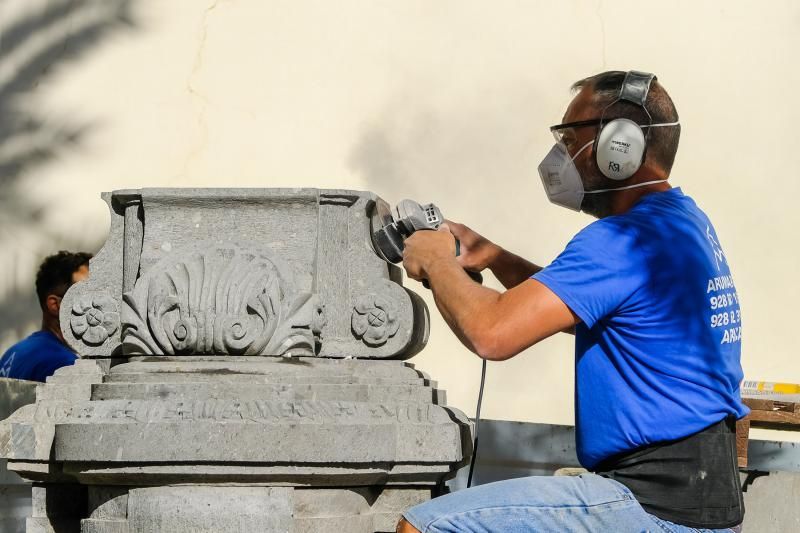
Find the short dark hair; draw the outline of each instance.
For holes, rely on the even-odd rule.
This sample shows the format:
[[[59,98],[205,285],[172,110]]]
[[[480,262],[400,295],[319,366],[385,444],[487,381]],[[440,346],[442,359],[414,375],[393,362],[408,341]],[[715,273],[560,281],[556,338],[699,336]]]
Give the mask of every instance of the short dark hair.
[[[657,164],[669,174],[673,165],[679,144],[680,132],[680,125],[670,127],[652,128],[648,135],[647,148],[647,157]],[[608,71],[579,80],[572,85],[572,90],[577,92],[586,87],[593,92],[597,106],[601,110],[616,100],[618,97],[627,73],[623,71]],[[651,84],[645,104],[646,109],[650,114],[653,123],[671,123],[679,120],[677,111],[669,95],[655,78]],[[634,104],[624,101],[619,104],[620,108],[615,112],[609,108],[610,118],[626,117],[640,124],[647,124],[647,115],[642,109]],[[619,111],[625,109],[624,113]]]
[[[60,251],[57,253],[46,257],[41,264],[36,275],[36,290],[40,305],[44,310],[46,298],[50,295],[63,296],[72,284],[72,275],[84,265],[88,264],[93,255],[83,252],[76,252]]]

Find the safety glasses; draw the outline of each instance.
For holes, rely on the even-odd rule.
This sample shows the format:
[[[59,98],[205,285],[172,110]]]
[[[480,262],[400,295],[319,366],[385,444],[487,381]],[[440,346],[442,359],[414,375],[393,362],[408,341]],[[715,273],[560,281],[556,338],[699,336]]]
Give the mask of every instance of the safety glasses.
[[[577,128],[594,126],[598,126],[606,122],[610,122],[614,118],[604,118],[600,118],[590,119],[559,124],[549,127],[557,143],[562,141],[566,144],[575,139],[573,130]],[[638,124],[643,129],[662,127],[675,126],[679,124],[679,120],[674,122],[653,124]]]
[[[550,127],[550,130],[554,137],[556,142],[568,144],[572,140],[574,140],[575,136],[573,130],[577,128],[601,125],[604,119],[600,118],[595,119],[591,119],[579,121],[564,123],[556,125]]]

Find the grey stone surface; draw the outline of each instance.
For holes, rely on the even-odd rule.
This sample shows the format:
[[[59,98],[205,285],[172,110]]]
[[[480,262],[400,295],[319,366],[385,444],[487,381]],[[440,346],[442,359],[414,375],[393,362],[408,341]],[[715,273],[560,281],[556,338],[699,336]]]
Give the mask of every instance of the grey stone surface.
[[[32,490],[32,517],[37,518],[70,519],[78,519],[86,513],[87,501],[87,487],[75,484],[34,484]]]
[[[87,490],[85,486],[70,484],[34,484],[32,491],[32,515],[27,519],[26,532],[70,533],[80,531],[80,521],[86,512]]]
[[[25,405],[32,403],[36,400],[36,392],[37,382],[34,382],[0,377],[0,420],[5,419],[15,411]]]
[[[26,520],[30,516],[32,487],[27,483],[16,473],[8,470],[6,459],[0,459],[0,531],[7,533],[24,533]],[[20,407],[34,402],[36,398],[36,382],[32,382],[5,378],[0,378],[0,420],[5,419]],[[0,446],[0,452],[8,448]]]
[[[199,532],[217,533],[223,531],[260,531],[269,532],[290,531],[292,527],[292,489],[273,487],[220,487],[198,486],[174,486],[170,487],[152,487],[131,489],[128,499],[128,522],[131,530],[138,532],[152,531]]]
[[[190,379],[215,381],[234,376],[249,380],[257,379],[265,383],[270,379],[282,382],[287,379],[296,379],[310,381],[317,383],[329,380],[365,380],[370,382],[391,380],[391,382],[425,384],[426,378],[411,365],[396,361],[370,361],[367,365],[358,360],[350,359],[260,357],[254,358],[215,357],[174,357],[172,358],[149,358],[115,366],[109,373],[107,381],[136,382],[140,379],[178,379],[183,375]]]
[[[194,402],[134,401],[115,401],[79,403],[69,408],[55,426],[56,439],[53,453],[57,461],[79,461],[87,459],[103,462],[192,462],[219,461],[277,463],[284,462],[315,463],[387,463],[404,462],[445,463],[458,462],[462,459],[460,429],[441,406],[408,404],[371,404],[356,402],[306,402],[215,400]],[[24,459],[41,459],[29,453]]]
[[[427,500],[431,494],[429,489],[411,488],[407,489],[349,488],[298,490],[274,487],[223,487],[211,485],[186,485],[169,487],[147,487],[132,489],[124,500],[118,496],[110,498],[114,503],[112,516],[101,512],[102,506],[97,508],[81,524],[83,533],[171,531],[226,531],[311,533],[340,530],[354,533],[391,532],[404,509]]]
[[[378,198],[372,193],[307,189],[247,190],[225,189],[145,189],[115,192],[104,196],[112,212],[111,236],[90,264],[90,278],[73,286],[62,300],[61,328],[68,342],[84,357],[74,365],[59,370],[36,390],[36,404],[23,406],[0,424],[0,449],[11,470],[40,483],[36,510],[28,521],[29,531],[79,530],[85,533],[224,531],[391,531],[403,508],[430,498],[470,459],[470,423],[462,413],[447,406],[434,381],[405,361],[427,342],[428,314],[422,299],[402,286],[400,271],[379,258],[371,247],[370,215]],[[66,500],[72,513],[63,512],[63,494],[82,494]]]
[[[422,489],[391,489],[377,490],[366,488],[346,489],[294,490],[293,496],[294,533],[307,532],[332,531],[393,532],[403,510],[413,505],[424,502],[430,498],[430,490]]]
[[[97,485],[90,485],[88,488],[87,503],[89,516],[93,519],[100,520],[127,520],[128,492],[126,488]]]
[[[414,465],[410,466],[372,463],[328,465],[313,464],[305,465],[295,463],[282,465],[238,465],[234,464],[214,465],[181,464],[165,465],[115,465],[107,463],[75,463],[64,465],[64,475],[81,483],[92,484],[127,484],[133,479],[142,484],[161,485],[183,483],[250,483],[274,486],[309,487],[328,487],[346,485],[437,486],[452,474],[451,466],[447,464]],[[26,477],[36,475],[23,469],[30,468],[31,463],[24,465],[15,462],[14,467],[25,472]]]
[[[91,398],[93,384],[102,383],[105,373],[101,367],[96,361],[79,359],[72,365],[60,368],[53,375],[48,377],[46,384],[37,386],[36,396],[38,401],[54,401],[75,402],[87,400]]]
[[[743,524],[743,532],[788,532],[800,531],[800,506],[798,506],[798,497],[800,497],[800,473],[792,472],[765,472],[766,475],[755,478],[744,494],[745,510],[745,516]]]
[[[80,524],[73,520],[69,520],[44,518],[31,518],[26,519],[26,533],[80,533]]]
[[[0,449],[7,449],[5,457],[10,460],[23,461],[46,462],[50,459],[55,430],[55,425],[48,421],[41,422],[33,420],[22,422],[10,422],[11,418],[21,414],[34,412],[26,408],[31,406],[26,406],[10,417],[8,422],[3,424],[0,428]],[[13,465],[9,461],[9,469],[14,470]]]
[[[127,520],[89,519],[85,519],[81,521],[81,533],[129,533],[131,530]]]
[[[16,485],[7,485],[0,487],[0,531],[7,533],[24,533],[26,525],[26,519],[30,516],[31,508],[31,486],[23,484]],[[4,469],[5,465],[0,462],[0,469]]]
[[[431,403],[437,403],[438,391],[422,385],[408,384],[390,385],[380,385],[365,383],[300,383],[296,384],[286,383],[253,384],[219,383],[211,382],[199,392],[196,383],[109,383],[93,386],[91,396],[96,400],[113,400],[117,399],[142,400],[156,397],[165,400],[181,400],[189,398],[201,400],[237,397],[241,400],[246,401],[267,396],[278,399],[290,401],[314,400],[325,401],[387,402],[392,401]]]

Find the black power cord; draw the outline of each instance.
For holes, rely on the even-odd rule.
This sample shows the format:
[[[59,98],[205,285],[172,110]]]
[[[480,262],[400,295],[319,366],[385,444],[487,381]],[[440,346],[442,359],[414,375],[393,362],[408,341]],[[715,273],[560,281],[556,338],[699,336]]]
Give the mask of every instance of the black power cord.
[[[478,431],[480,419],[480,414],[485,381],[487,363],[485,358],[482,361],[482,367],[479,392],[478,396],[475,419],[475,424],[472,457],[470,463],[467,486],[468,489],[472,486],[473,473],[476,460],[478,447]]]

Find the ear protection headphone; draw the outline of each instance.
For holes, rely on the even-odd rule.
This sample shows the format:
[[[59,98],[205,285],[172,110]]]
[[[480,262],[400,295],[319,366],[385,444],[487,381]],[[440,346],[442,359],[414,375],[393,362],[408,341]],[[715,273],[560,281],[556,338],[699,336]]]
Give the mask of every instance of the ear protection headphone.
[[[595,137],[594,152],[597,164],[602,174],[613,180],[626,180],[636,173],[644,161],[652,118],[645,105],[650,86],[653,80],[657,79],[654,74],[636,71],[627,72],[618,97],[602,111],[600,129]],[[632,120],[624,118],[617,118],[605,123],[604,118],[608,110],[623,101],[633,103],[644,110],[648,120],[647,126],[641,126]],[[643,131],[644,127],[648,130],[647,134]]]

